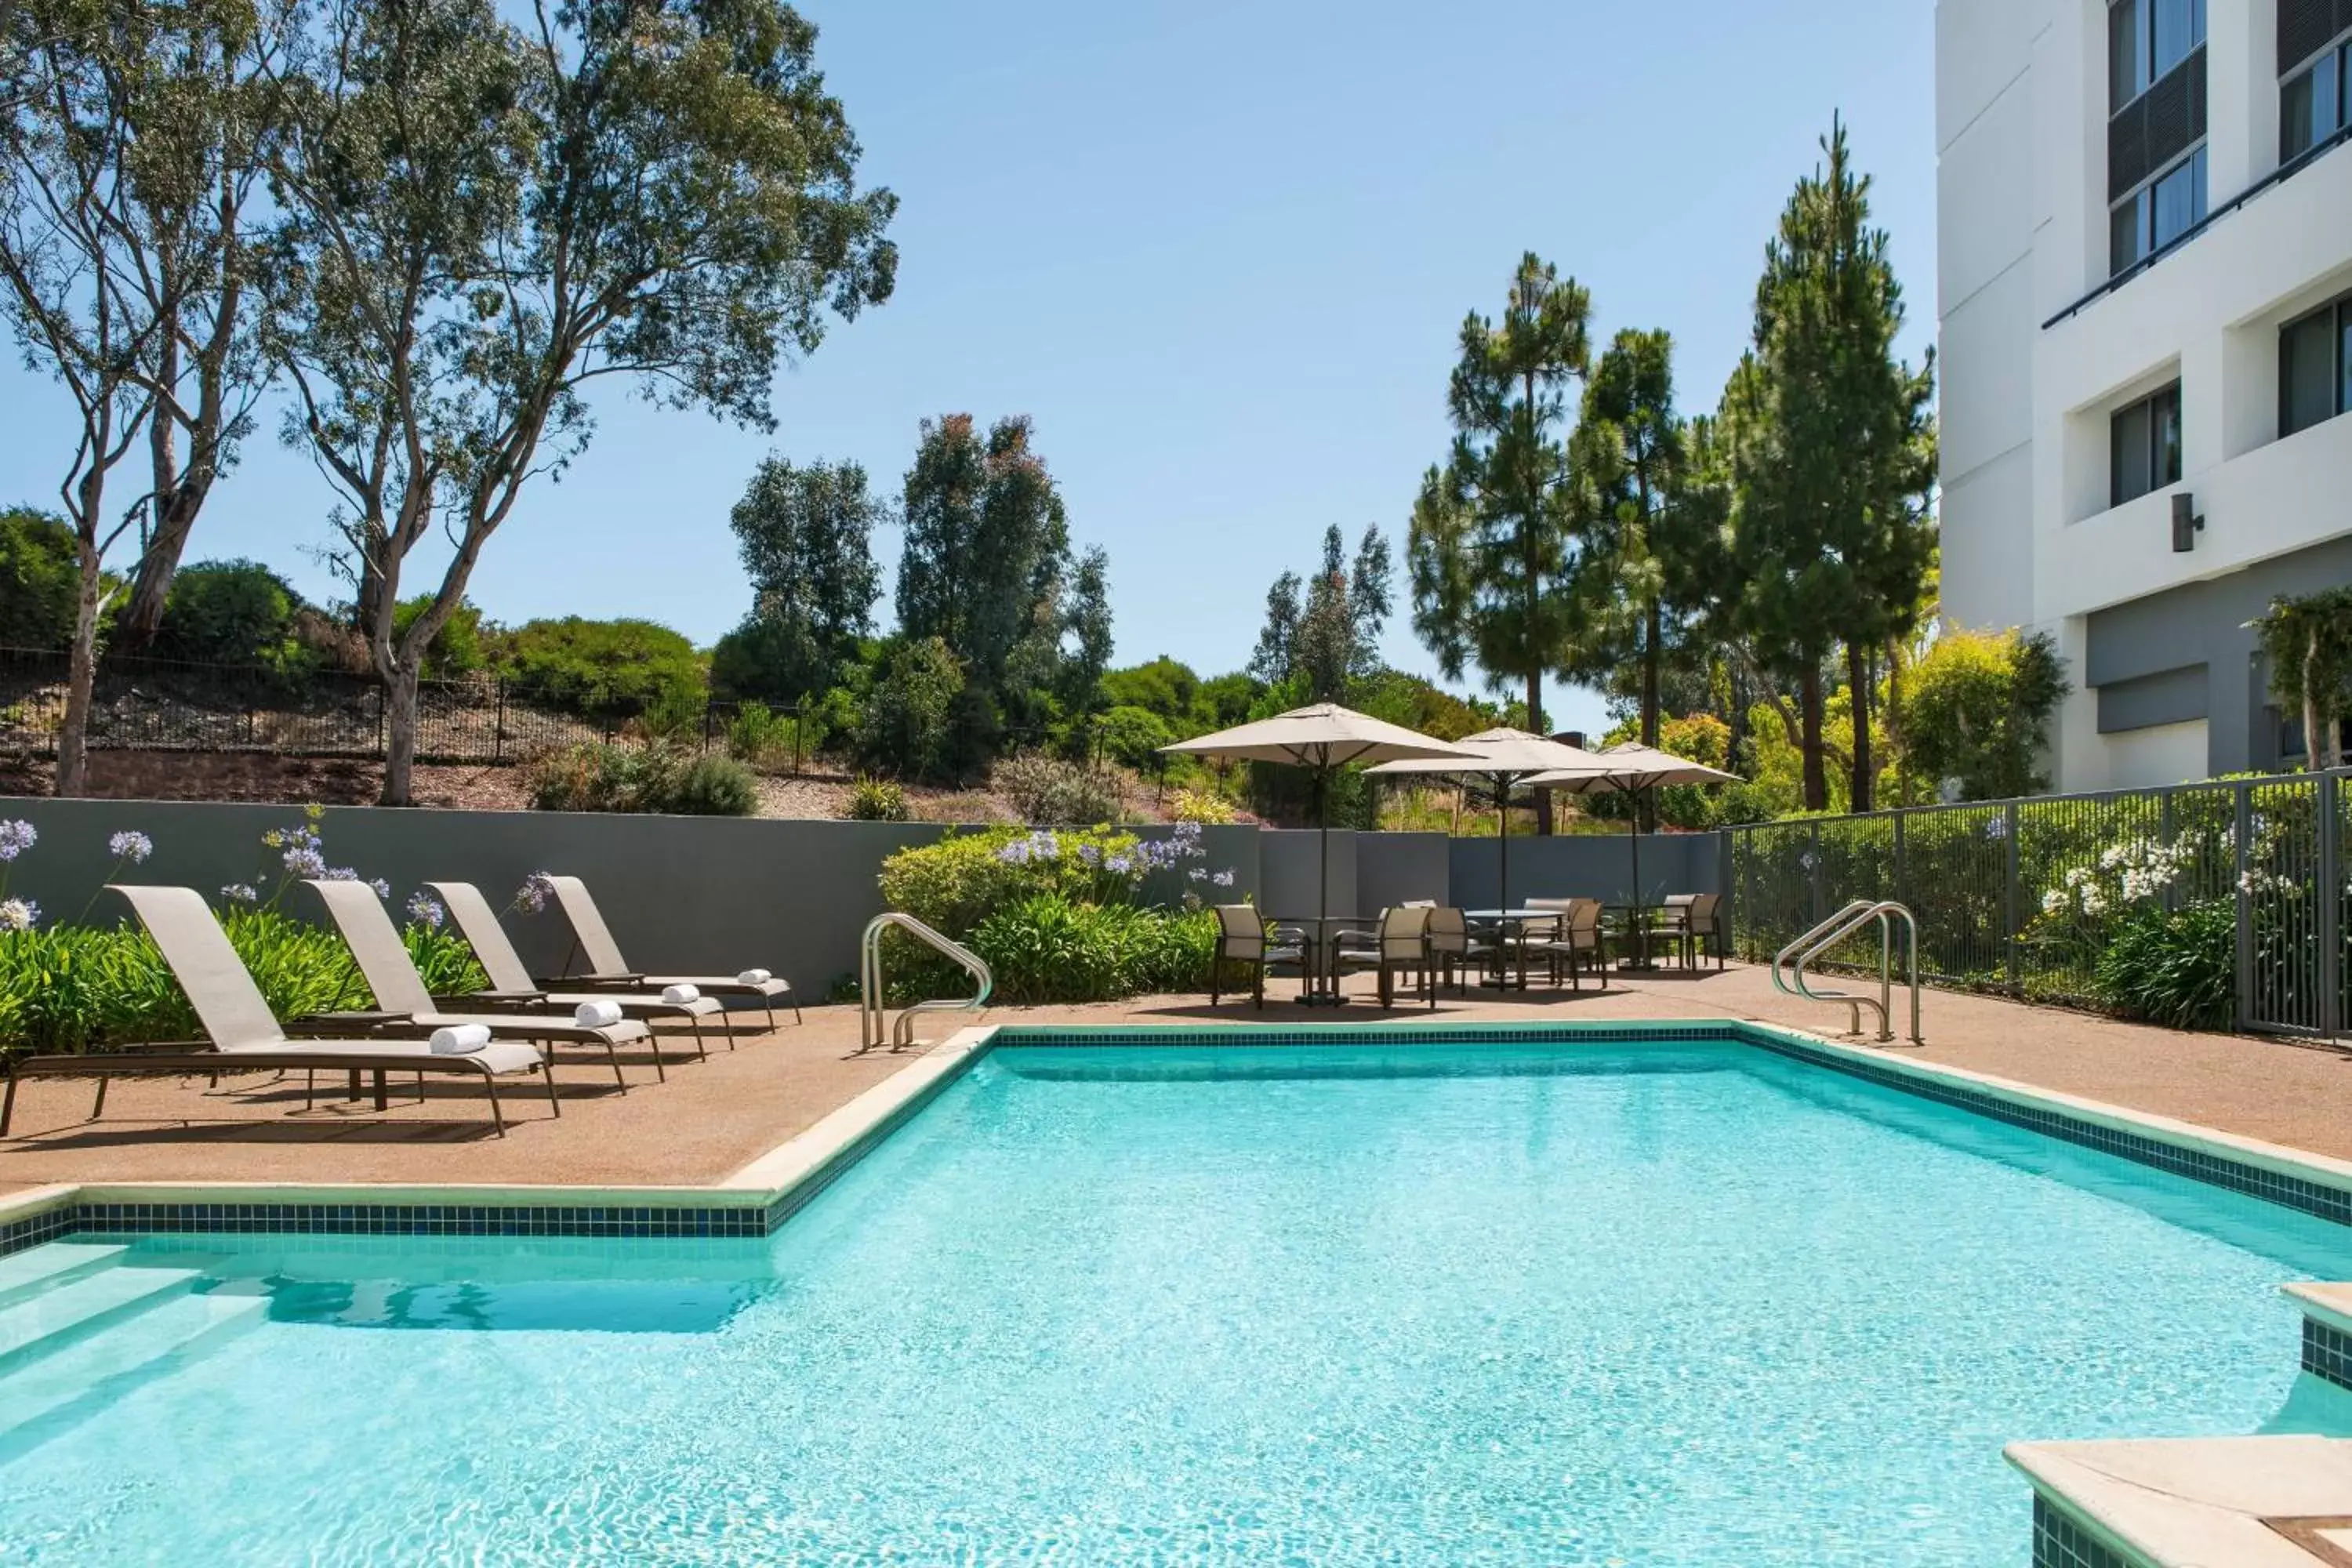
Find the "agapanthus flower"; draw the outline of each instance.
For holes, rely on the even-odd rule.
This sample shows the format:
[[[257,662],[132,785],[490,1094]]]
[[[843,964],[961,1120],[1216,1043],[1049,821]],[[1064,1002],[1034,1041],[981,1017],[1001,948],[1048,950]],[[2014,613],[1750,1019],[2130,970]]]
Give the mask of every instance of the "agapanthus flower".
[[[12,861],[37,842],[37,833],[31,822],[19,819],[0,821],[0,862]]]
[[[412,895],[406,905],[406,911],[413,921],[433,930],[439,930],[445,922],[446,912],[445,907],[428,893],[419,890]]]
[[[1230,869],[1216,872],[1212,879],[1213,885],[1222,888],[1229,888],[1234,885],[1236,879],[1236,873]]]
[[[1101,863],[1103,853],[1099,846],[1092,842],[1083,842],[1077,847],[1076,857],[1083,865],[1090,868],[1097,868]]]
[[[2008,835],[2008,821],[2005,814],[1993,816],[1985,824],[1984,836],[1988,840],[2000,841],[2005,839]]]
[[[257,889],[249,884],[234,883],[223,886],[220,889],[220,895],[226,901],[250,904],[257,902],[258,897]]]
[[[1027,864],[1032,858],[1033,847],[1028,839],[1016,839],[1004,844],[996,853],[995,858],[1002,863],[1017,866]]]
[[[529,914],[541,912],[554,894],[552,875],[544,871],[534,871],[527,876],[515,896],[515,907]]]
[[[318,849],[304,845],[286,849],[282,858],[282,863],[288,874],[299,879],[326,879],[331,874],[322,856]]]
[[[32,900],[21,898],[10,898],[0,901],[0,933],[28,931],[36,927],[39,919],[39,909]]]
[[[379,898],[387,901],[392,898],[393,890],[387,879],[379,878],[368,879],[368,884],[377,894]]]
[[[1105,868],[1114,874],[1129,875],[1136,869],[1132,856],[1123,851],[1109,856],[1106,858]]]
[[[1189,880],[1197,883],[1208,880],[1209,873],[1205,868],[1193,868],[1187,874]]]
[[[119,860],[133,864],[142,863],[153,851],[152,840],[142,831],[127,830],[113,834],[108,841],[109,851]]]

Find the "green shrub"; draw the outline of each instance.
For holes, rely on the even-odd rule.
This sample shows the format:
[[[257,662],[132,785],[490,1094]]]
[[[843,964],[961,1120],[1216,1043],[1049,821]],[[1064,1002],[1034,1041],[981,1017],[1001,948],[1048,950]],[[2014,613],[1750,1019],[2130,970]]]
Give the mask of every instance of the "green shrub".
[[[971,947],[992,966],[998,999],[1016,1005],[1097,1002],[1158,993],[1206,990],[1216,942],[1215,916],[1208,911],[1166,911],[1123,905],[1076,904],[1056,894],[1035,895],[991,915],[971,936]]]
[[[1176,739],[1160,716],[1139,706],[1114,706],[1099,721],[1102,751],[1112,759],[1130,768],[1148,769],[1156,763],[1160,749]]]
[[[281,656],[290,639],[300,599],[285,581],[265,565],[242,560],[200,563],[180,568],[173,577],[166,596],[157,642],[158,651],[180,659],[236,664],[268,663]]]
[[[1211,790],[1180,789],[1173,795],[1170,810],[1171,819],[1177,822],[1215,826],[1232,824],[1237,820],[1238,811],[1233,804]]]
[[[883,822],[905,822],[911,815],[904,789],[897,782],[865,776],[856,781],[847,805],[847,816],[852,820]]]
[[[2216,899],[2168,912],[2154,908],[2137,909],[2119,922],[2095,961],[2095,984],[2101,999],[2122,1013],[2164,1026],[2188,1029],[2227,1029],[2232,1019],[2235,993],[2237,919],[2233,900]]]
[[[701,661],[688,638],[666,626],[640,620],[595,621],[568,617],[533,621],[503,635],[501,667],[529,700],[593,717],[614,719],[692,710],[698,716],[706,699],[707,684]]]
[[[192,1040],[202,1037],[192,1010],[151,940],[132,925],[111,928],[65,926],[0,935],[0,1052],[75,1052],[115,1044]],[[229,908],[220,917],[230,942],[278,1017],[373,1005],[373,999],[338,935],[272,910]],[[407,945],[432,991],[456,993],[487,986],[487,977],[457,935],[413,923],[404,934]]]
[[[462,599],[426,646],[422,672],[427,679],[450,679],[489,668],[491,634],[486,631],[482,611],[469,601]],[[394,635],[403,637],[436,596],[428,592],[400,602],[394,606]]]
[[[757,766],[772,766],[791,756],[794,744],[795,720],[774,712],[764,702],[750,700],[740,703],[729,723],[726,733],[729,754],[740,761]]]
[[[525,764],[525,786],[533,809],[555,811],[720,816],[751,816],[757,808],[757,782],[749,770],[729,757],[698,756],[673,744],[586,742],[544,753]]]
[[[75,538],[69,527],[57,518],[27,508],[0,510],[0,642],[34,648],[63,648],[71,641],[79,586]]]
[[[891,654],[866,700],[856,736],[856,753],[861,765],[903,777],[946,781],[953,773],[957,722],[966,686],[962,667],[942,639],[931,637],[899,644]]]
[[[742,763],[728,756],[714,753],[699,756],[678,775],[662,808],[671,814],[712,816],[748,816],[757,814],[758,790],[756,776]]]
[[[1033,751],[999,763],[991,778],[995,787],[1006,795],[1024,822],[1053,826],[1114,823],[1122,816],[1123,802],[1117,776]]]

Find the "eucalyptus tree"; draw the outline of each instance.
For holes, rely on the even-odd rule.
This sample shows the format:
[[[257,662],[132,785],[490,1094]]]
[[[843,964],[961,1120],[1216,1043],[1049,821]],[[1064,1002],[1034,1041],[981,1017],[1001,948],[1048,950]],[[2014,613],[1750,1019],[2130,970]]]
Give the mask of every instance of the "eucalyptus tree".
[[[1855,810],[1868,810],[1874,775],[1869,709],[1874,653],[1915,621],[1934,558],[1932,362],[1916,371],[1893,352],[1905,314],[1884,231],[1869,225],[1868,177],[1855,174],[1841,121],[1822,142],[1827,162],[1797,185],[1769,250],[1756,304],[1753,355],[1758,458],[1747,464],[1732,521],[1732,554],[1740,594],[1737,616],[1751,647],[1800,688],[1806,806],[1819,811],[1828,805],[1822,735],[1825,664],[1842,643],[1854,706],[1851,800]]]
[[[589,392],[619,382],[658,404],[772,429],[771,384],[779,359],[816,350],[831,314],[846,319],[890,294],[897,252],[884,234],[896,199],[854,184],[859,146],[814,65],[815,27],[777,0],[709,6],[675,0],[577,0],[504,22],[488,0],[331,0],[320,16],[323,36],[272,181],[288,222],[282,265],[297,287],[269,342],[295,392],[285,430],[333,486],[371,660],[387,692],[384,803],[407,803],[415,752],[419,678],[426,648],[459,606],[479,555],[534,479],[560,473],[590,440]],[[449,554],[415,615],[394,618],[410,555],[437,532]]]
[[[1414,628],[1450,679],[1475,663],[1495,690],[1523,685],[1528,729],[1545,730],[1541,687],[1547,671],[1573,671],[1591,626],[1575,581],[1582,553],[1563,426],[1568,386],[1590,372],[1589,292],[1530,252],[1522,257],[1500,322],[1473,311],[1461,327],[1459,358],[1449,384],[1448,413],[1456,435],[1447,461],[1427,470],[1412,511],[1408,544]],[[1540,824],[1549,828],[1549,796],[1539,796]]]
[[[0,303],[31,368],[49,374],[75,411],[75,443],[61,463],[60,496],[75,537],[79,586],[56,782],[59,794],[78,794],[85,785],[87,728],[100,629],[129,571],[133,581],[124,628],[152,631],[172,571],[215,477],[227,465],[267,376],[254,345],[252,200],[280,98],[277,79],[299,17],[282,0],[198,0],[166,7],[99,0],[16,0],[0,18]],[[148,468],[128,499],[109,485],[143,439]],[[136,559],[109,559],[128,541]]]
[[[743,668],[736,685],[761,695],[793,701],[826,688],[839,662],[854,652],[857,639],[871,629],[871,609],[880,591],[880,575],[870,549],[871,533],[887,516],[887,507],[871,492],[864,468],[854,462],[797,466],[776,455],[761,463],[729,518],[753,594],[752,612],[713,656],[714,678],[730,649]]]
[[[1393,562],[1389,543],[1376,526],[1366,528],[1350,562],[1341,529],[1335,524],[1326,528],[1319,567],[1307,579],[1286,570],[1269,590],[1266,617],[1249,671],[1271,686],[1300,681],[1307,701],[1346,701],[1351,686],[1378,673],[1381,667],[1380,637],[1393,608]]]

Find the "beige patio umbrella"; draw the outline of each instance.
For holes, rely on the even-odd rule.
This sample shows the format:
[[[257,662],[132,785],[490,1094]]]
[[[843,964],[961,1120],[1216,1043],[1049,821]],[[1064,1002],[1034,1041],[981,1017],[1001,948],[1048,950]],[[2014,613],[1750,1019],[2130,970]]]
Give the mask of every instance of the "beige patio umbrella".
[[[1454,758],[1421,758],[1385,763],[1368,770],[1373,776],[1483,776],[1495,780],[1498,804],[1498,905],[1507,910],[1507,816],[1511,789],[1537,775],[1587,768],[1600,761],[1595,753],[1528,731],[1506,727],[1481,731],[1455,742],[1462,751],[1475,753],[1475,763]]]
[[[1457,764],[1476,759],[1476,753],[1336,704],[1325,703],[1293,710],[1280,715],[1160,748],[1165,752],[1275,763],[1304,768],[1315,773],[1319,833],[1318,914],[1328,922],[1328,788],[1330,776],[1344,765],[1421,759],[1450,759]]]
[[[1590,795],[1612,790],[1626,795],[1630,801],[1645,791],[1667,785],[1738,783],[1739,776],[1630,741],[1594,754],[1590,765],[1539,774],[1527,781],[1530,785]],[[1637,803],[1629,821],[1629,847],[1632,868],[1632,897],[1637,906],[1642,900],[1639,870],[1640,813]]]

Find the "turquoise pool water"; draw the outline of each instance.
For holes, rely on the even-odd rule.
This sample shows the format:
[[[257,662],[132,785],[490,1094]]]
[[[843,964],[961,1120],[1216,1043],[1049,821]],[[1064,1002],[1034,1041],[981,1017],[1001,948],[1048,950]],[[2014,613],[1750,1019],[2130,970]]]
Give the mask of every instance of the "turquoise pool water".
[[[138,1238],[59,1290],[160,1284],[82,1340],[0,1369],[0,1562],[55,1563],[1468,1563],[1730,1568],[2024,1564],[2030,1494],[1998,1455],[2014,1438],[2348,1428],[2330,1389],[2295,1376],[2297,1316],[2276,1290],[2289,1278],[2352,1278],[2345,1229],[1735,1045],[1003,1049],[986,1058],[768,1241],[713,1243],[177,1237]]]

